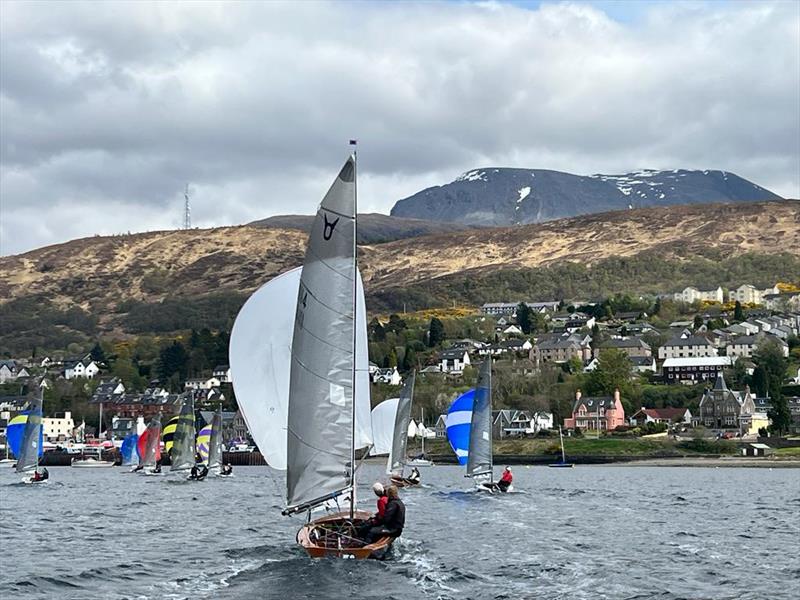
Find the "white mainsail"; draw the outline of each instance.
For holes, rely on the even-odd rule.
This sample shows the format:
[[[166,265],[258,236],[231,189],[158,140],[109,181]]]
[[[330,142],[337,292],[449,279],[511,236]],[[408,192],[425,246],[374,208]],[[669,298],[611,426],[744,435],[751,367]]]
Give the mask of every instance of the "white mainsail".
[[[355,156],[350,156],[320,205],[309,237],[299,288],[292,346],[288,414],[287,461],[287,513],[311,508],[355,488],[355,408],[354,387],[356,383],[356,300],[357,278],[356,255],[356,199]]]
[[[411,408],[412,404],[415,379],[415,373],[412,371],[409,375],[400,395],[395,417],[392,448],[387,465],[387,473],[402,477],[406,461],[409,426],[411,418]]]
[[[391,453],[392,447],[395,423],[399,398],[390,398],[380,403],[372,410],[371,417],[373,440],[373,445],[369,455],[373,456],[387,455]]]

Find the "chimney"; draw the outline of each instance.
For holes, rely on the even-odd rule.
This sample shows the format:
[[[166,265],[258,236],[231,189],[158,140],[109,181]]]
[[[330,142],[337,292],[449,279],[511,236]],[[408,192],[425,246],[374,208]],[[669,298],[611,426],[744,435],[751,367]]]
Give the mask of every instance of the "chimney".
[[[749,385],[745,385],[745,394],[750,394],[750,387]]]
[[[580,389],[576,390],[575,396],[577,402],[578,401],[580,400],[582,395]]]
[[[619,402],[620,402],[620,393],[618,388],[615,388],[614,395],[614,400],[615,404]]]

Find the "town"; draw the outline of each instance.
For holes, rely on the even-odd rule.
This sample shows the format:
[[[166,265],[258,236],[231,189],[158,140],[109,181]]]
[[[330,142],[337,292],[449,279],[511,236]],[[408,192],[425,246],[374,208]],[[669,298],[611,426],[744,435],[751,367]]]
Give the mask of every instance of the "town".
[[[562,427],[572,452],[589,457],[616,455],[723,454],[797,456],[800,452],[800,290],[793,284],[779,283],[765,291],[746,284],[728,291],[720,287],[706,291],[691,287],[673,293],[652,297],[623,294],[599,300],[489,302],[475,308],[435,309],[402,315],[373,316],[368,326],[373,406],[393,395],[412,369],[418,373],[415,403],[425,421],[417,421],[430,436],[429,450],[446,461],[445,409],[455,397],[475,384],[477,363],[492,358],[495,371],[493,429],[497,453],[533,456],[555,452],[550,438]],[[37,379],[44,388],[44,424],[45,450],[77,452],[87,446],[104,445],[111,450],[153,416],[172,417],[187,394],[194,398],[199,424],[208,423],[215,408],[223,407],[223,440],[230,451],[256,451],[237,405],[227,358],[227,332],[202,329],[171,338],[102,339],[76,356],[50,349],[25,358],[11,357],[0,361],[0,446],[5,450],[5,425],[23,408],[30,383]]]

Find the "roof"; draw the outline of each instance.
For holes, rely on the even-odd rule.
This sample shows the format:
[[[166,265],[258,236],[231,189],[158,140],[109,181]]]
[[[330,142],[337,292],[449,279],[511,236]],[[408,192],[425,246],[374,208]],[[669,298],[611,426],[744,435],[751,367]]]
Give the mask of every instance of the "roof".
[[[672,419],[686,415],[688,408],[643,408],[635,414],[643,413],[652,418],[663,419]]]
[[[542,350],[547,349],[559,349],[580,348],[580,344],[574,340],[562,339],[556,340],[543,340],[537,344],[538,349]]]
[[[610,339],[599,346],[602,348],[643,348],[650,349],[650,346],[640,338],[634,337],[622,339]]]
[[[732,364],[731,357],[722,357],[715,356],[711,357],[699,357],[677,358],[669,358],[664,361],[662,367],[677,367],[700,366],[720,366],[718,367],[729,366]]]
[[[650,356],[637,356],[633,357],[627,357],[633,365],[638,367],[643,366],[652,366],[655,359]]]
[[[599,406],[607,410],[616,408],[614,398],[611,396],[605,396],[603,397],[582,397],[576,400],[572,411],[576,413],[581,405],[585,405],[588,412],[597,412]]]
[[[218,365],[214,367],[213,371],[226,371],[231,368],[230,367],[230,366],[226,364],[227,365]]]
[[[771,447],[765,444],[761,443],[750,443],[749,445],[754,448],[759,449],[771,449]]]
[[[448,350],[445,350],[440,353],[440,359],[444,360],[461,359],[468,353],[466,349],[452,349]]]
[[[719,391],[727,391],[728,389],[721,371],[717,376],[715,383],[712,390]]]

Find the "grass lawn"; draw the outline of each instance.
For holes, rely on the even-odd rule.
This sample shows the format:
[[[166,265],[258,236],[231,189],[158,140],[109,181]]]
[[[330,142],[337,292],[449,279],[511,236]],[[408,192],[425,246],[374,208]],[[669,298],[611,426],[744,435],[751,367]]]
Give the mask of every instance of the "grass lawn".
[[[779,448],[775,449],[775,455],[783,457],[800,457],[800,447],[787,447],[785,448]]]

